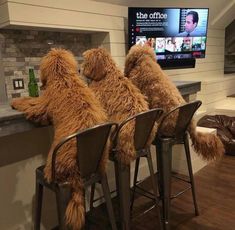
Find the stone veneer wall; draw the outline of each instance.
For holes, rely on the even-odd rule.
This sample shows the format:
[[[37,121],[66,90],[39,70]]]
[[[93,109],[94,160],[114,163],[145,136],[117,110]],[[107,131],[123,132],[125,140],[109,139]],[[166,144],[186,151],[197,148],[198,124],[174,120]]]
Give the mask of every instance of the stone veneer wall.
[[[81,60],[82,52],[90,48],[91,46],[91,35],[87,34],[76,33],[58,32],[46,31],[24,30],[10,30],[4,29],[0,31],[0,35],[2,44],[1,45],[3,76],[0,77],[5,77],[5,81],[8,100],[9,99],[22,96],[28,96],[28,71],[29,67],[34,67],[36,77],[39,82],[39,67],[41,58],[53,47],[59,47],[71,50],[80,64]],[[14,79],[23,79],[24,85],[24,89],[14,89],[13,82]],[[40,87],[40,81],[39,84]]]

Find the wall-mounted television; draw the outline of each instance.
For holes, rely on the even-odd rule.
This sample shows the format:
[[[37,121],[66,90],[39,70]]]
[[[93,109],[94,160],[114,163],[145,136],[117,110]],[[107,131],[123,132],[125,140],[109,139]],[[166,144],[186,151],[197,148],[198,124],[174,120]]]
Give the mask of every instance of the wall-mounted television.
[[[157,61],[163,68],[186,68],[195,67],[195,58],[205,58],[206,48],[208,19],[209,9],[207,8],[151,8],[129,7],[128,12],[128,16],[129,48],[133,45],[137,44],[142,45],[146,44],[152,47],[156,53]]]

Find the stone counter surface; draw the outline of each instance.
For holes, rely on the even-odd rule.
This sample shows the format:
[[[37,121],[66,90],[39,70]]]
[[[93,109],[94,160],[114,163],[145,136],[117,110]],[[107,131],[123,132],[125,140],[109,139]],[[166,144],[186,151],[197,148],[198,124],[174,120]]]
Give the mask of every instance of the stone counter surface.
[[[0,104],[0,137],[9,135],[17,133],[31,130],[33,128],[37,127],[37,125],[31,122],[26,120],[23,113],[18,111],[11,108],[10,104]],[[199,91],[200,91],[201,87],[201,83],[200,82],[188,81],[176,81],[174,82],[177,87],[182,95],[183,96],[187,95],[194,94]]]
[[[175,86],[176,85],[182,96],[187,95],[194,94],[201,90],[201,82],[191,81],[174,81]]]
[[[0,121],[1,123],[5,121],[8,121],[21,118],[23,115],[23,113],[18,111],[11,108],[10,104],[0,104]]]
[[[24,115],[23,113],[13,109],[11,107],[9,104],[0,104],[0,137],[11,135],[17,133],[28,131],[37,126],[33,123],[25,119]]]

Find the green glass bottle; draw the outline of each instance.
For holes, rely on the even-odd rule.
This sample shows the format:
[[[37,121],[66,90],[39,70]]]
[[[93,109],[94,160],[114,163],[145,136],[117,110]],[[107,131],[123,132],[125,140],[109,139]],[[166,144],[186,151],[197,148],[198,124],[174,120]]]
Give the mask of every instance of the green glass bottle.
[[[39,90],[36,80],[34,73],[34,69],[33,68],[29,68],[29,81],[28,86],[29,96],[32,97],[38,97],[39,95]]]

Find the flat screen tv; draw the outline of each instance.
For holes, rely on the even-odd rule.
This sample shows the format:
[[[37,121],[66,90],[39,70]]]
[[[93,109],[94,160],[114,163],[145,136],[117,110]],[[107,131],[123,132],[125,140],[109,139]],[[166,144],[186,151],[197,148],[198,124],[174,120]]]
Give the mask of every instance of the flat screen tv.
[[[195,67],[195,58],[205,58],[206,48],[208,19],[209,9],[207,8],[143,8],[129,7],[128,12],[128,16],[129,48],[133,45],[137,44],[142,45],[146,44],[152,47],[156,53],[157,61],[164,69],[172,68],[186,68]]]

